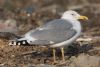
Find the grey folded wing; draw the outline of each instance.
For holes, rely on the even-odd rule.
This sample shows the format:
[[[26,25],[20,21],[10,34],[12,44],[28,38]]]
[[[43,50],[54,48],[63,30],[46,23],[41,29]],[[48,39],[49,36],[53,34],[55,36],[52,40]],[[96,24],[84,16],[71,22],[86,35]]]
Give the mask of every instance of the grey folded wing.
[[[73,25],[68,21],[62,19],[58,19],[53,21],[52,21],[44,25],[39,28],[38,28],[35,30],[29,32],[31,37],[35,38],[36,40],[31,43],[34,44],[44,44],[42,45],[46,44],[44,45],[49,44],[54,44],[62,42],[67,40],[71,38],[77,33],[76,30],[72,29]]]
[[[76,33],[76,31],[72,29],[73,30],[40,30],[42,31],[37,30],[34,32],[30,34],[30,36],[38,40],[33,41],[33,44],[44,44],[42,45],[47,44],[54,44],[62,42],[67,40],[73,37]]]

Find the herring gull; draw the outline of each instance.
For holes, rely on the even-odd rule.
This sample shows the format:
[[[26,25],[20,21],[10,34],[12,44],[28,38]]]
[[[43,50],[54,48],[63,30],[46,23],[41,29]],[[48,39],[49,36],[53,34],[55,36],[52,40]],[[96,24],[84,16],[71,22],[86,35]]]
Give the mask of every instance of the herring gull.
[[[81,25],[79,21],[78,20],[78,19],[87,20],[89,19],[85,16],[82,16],[75,11],[69,10],[70,11],[65,11],[60,19],[56,19],[51,21],[47,23],[42,26],[39,27],[34,30],[32,30],[26,33],[23,38],[16,40],[16,42],[10,42],[9,45],[20,45],[28,43],[29,44],[33,44],[43,46],[50,46],[48,47],[53,48],[53,56],[54,62],[56,61],[55,52],[55,48],[60,47],[61,49],[62,56],[62,60],[65,61],[64,56],[64,46],[66,45],[70,45],[72,43],[80,36],[81,32]]]

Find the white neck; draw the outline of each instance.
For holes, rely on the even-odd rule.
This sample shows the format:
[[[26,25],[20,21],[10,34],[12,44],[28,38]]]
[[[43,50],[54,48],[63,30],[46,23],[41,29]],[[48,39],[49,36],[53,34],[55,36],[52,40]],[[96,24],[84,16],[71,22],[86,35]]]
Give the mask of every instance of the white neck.
[[[81,25],[79,21],[75,18],[69,15],[70,16],[66,16],[64,15],[60,18],[63,19],[70,21],[70,23],[72,23],[74,29],[78,29],[76,30],[80,32],[81,30]]]

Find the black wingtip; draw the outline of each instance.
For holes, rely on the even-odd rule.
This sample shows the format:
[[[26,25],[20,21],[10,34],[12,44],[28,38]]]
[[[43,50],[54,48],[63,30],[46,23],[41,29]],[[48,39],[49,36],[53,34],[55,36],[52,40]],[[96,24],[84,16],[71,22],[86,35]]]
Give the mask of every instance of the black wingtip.
[[[7,45],[25,45],[23,46],[28,45],[30,44],[28,43],[27,40],[18,41],[14,40],[9,41],[9,44]]]

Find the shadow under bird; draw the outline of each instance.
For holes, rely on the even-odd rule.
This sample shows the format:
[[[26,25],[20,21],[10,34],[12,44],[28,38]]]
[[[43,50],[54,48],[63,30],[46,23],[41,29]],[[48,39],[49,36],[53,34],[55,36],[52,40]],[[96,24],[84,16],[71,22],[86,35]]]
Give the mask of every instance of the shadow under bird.
[[[56,61],[56,57],[55,52],[56,52],[55,48],[59,47],[61,50],[62,56],[62,60],[65,61],[64,54],[64,48],[67,44],[67,46],[70,45],[80,36],[81,32],[81,25],[79,19],[86,20],[87,20],[89,19],[85,16],[83,16],[79,14],[75,11],[71,10],[67,11],[66,10],[63,14],[60,19],[56,19],[49,22],[44,25],[39,27],[34,30],[32,30],[26,33],[23,38],[13,41],[10,42],[9,45],[22,45],[28,43],[26,44],[30,44],[33,45],[31,44],[42,46],[47,46],[51,48],[53,48],[53,57],[55,63]]]

